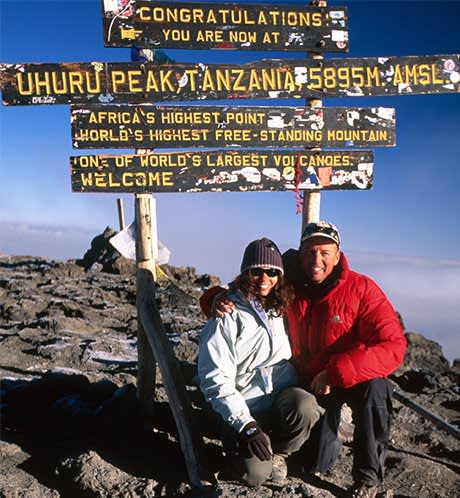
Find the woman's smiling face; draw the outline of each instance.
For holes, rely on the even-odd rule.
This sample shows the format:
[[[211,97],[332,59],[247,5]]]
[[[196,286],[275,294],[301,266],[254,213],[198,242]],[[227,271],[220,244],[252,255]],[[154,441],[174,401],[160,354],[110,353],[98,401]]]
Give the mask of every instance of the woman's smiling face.
[[[265,297],[269,295],[271,291],[275,288],[278,282],[279,275],[279,271],[271,268],[257,267],[249,270],[249,277],[255,288],[255,292],[257,296]]]

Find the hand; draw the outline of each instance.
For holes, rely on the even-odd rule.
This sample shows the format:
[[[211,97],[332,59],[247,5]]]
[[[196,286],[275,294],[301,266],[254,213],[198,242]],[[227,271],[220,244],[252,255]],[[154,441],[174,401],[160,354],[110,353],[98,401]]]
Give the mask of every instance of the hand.
[[[264,461],[268,461],[272,459],[272,454],[273,454],[269,438],[255,422],[251,422],[246,425],[241,433],[242,439],[242,444],[248,449],[251,456],[255,456]]]
[[[330,394],[331,390],[330,380],[328,374],[326,370],[323,370],[317,374],[313,379],[310,386],[314,394],[319,395],[326,395]]]
[[[216,317],[221,318],[227,313],[232,313],[235,308],[235,305],[233,301],[227,298],[227,291],[223,290],[225,291],[220,292],[214,297],[211,309],[212,316]]]

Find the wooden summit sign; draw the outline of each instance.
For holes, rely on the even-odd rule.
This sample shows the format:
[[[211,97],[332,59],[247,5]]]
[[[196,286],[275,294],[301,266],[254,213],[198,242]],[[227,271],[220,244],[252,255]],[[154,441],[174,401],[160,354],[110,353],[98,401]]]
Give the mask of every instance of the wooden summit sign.
[[[74,148],[126,148],[213,147],[239,146],[246,147],[302,147],[327,146],[331,147],[354,146],[393,146],[395,142],[395,112],[393,108],[322,108],[300,107],[256,107],[188,106],[118,105],[102,104],[91,106],[72,106],[72,140]]]
[[[4,103],[13,105],[32,104],[85,103],[115,103],[228,99],[301,98],[386,95],[460,92],[460,54],[445,55],[409,56],[378,58],[352,58],[317,60],[264,60],[241,65],[217,64],[174,64],[158,65],[154,63],[112,63],[0,64],[0,80]]]
[[[112,47],[120,47],[133,46],[151,48],[216,49],[304,51],[333,51],[344,52],[348,50],[347,11],[344,7],[321,8],[312,6],[227,3],[222,4],[177,2],[157,2],[138,0],[131,1],[128,5],[120,0],[103,0],[103,19],[105,46]]]
[[[72,192],[128,192],[141,193],[164,192],[201,192],[293,190],[323,190],[371,189],[372,185],[374,158],[371,151],[301,151],[297,152],[257,150],[216,150],[212,151],[161,153],[138,155],[91,156],[85,155],[71,157]]]

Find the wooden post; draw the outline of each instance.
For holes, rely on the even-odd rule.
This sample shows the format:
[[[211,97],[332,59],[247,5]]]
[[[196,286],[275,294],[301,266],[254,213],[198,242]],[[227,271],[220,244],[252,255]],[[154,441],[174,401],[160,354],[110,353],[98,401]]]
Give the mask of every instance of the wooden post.
[[[151,273],[154,280],[156,280],[156,274],[154,254],[152,239],[152,223],[155,222],[155,234],[156,232],[156,213],[152,213],[152,194],[135,194],[135,215],[137,235],[136,246],[136,294],[138,322],[137,348],[138,356],[137,383],[137,397],[145,414],[152,415],[154,411],[155,390],[156,382],[156,361],[148,340],[140,317],[139,296],[141,291],[139,274],[143,271],[147,271]],[[150,49],[143,49],[139,50],[133,47],[131,51],[131,60],[141,59],[145,61],[153,61],[154,51]],[[151,150],[137,149],[136,154],[150,154]]]
[[[305,192],[303,199],[302,224],[302,231],[306,224],[312,222],[319,221],[320,217],[320,207],[321,197],[320,192]]]
[[[458,428],[442,419],[437,415],[431,412],[413,400],[408,397],[398,390],[394,388],[393,394],[394,398],[411,409],[418,413],[423,417],[426,418],[445,431],[456,438],[458,440],[460,440],[460,431]],[[394,387],[396,385],[393,383]]]
[[[123,199],[121,198],[117,198],[117,206],[119,221],[119,225],[120,231],[124,229],[125,227],[124,209],[123,204]]]
[[[190,483],[199,487],[209,484],[209,480],[202,480],[201,475],[203,471],[200,466],[198,452],[201,445],[201,439],[198,435],[193,433],[191,407],[186,391],[185,383],[165,331],[155,299],[155,283],[156,277],[154,252],[157,248],[155,202],[151,194],[136,194],[135,210],[137,229],[136,257],[137,261],[136,290],[136,300],[138,315],[138,367],[137,388],[138,398],[144,411],[148,414],[153,413],[154,407],[156,360],[159,365],[163,382],[178,431],[181,448],[184,456]]]
[[[142,271],[147,271],[151,273],[154,280],[155,278],[155,261],[153,257],[151,234],[152,213],[151,206],[151,194],[135,194],[135,215],[137,239],[136,242],[136,268],[137,272],[136,281],[136,296],[140,295],[139,273]],[[155,359],[140,318],[139,304],[137,307],[138,317],[137,342],[138,363],[137,374],[137,397],[145,414],[151,416],[154,411],[154,406],[156,375],[156,366]]]
[[[199,451],[202,445],[202,440],[200,435],[193,431],[191,404],[188,397],[183,377],[171,346],[167,337],[155,299],[155,287],[152,272],[146,269],[139,268],[137,276],[138,283],[137,304],[140,320],[151,348],[158,362],[162,376],[162,380],[168,397],[169,403],[179,435],[179,441],[184,457],[190,483],[201,488],[210,484],[212,479],[206,470],[200,466]],[[201,477],[206,474],[205,480]]]
[[[311,222],[319,221],[320,217],[320,206],[321,196],[320,192],[312,192],[304,191],[303,202],[301,232],[302,234],[305,225]],[[322,107],[322,99],[309,99],[306,103],[312,107]],[[312,0],[311,5],[322,7],[327,7],[327,0]],[[314,59],[323,59],[323,56],[319,53],[313,53],[311,54]],[[320,150],[319,146],[311,149],[314,150]]]

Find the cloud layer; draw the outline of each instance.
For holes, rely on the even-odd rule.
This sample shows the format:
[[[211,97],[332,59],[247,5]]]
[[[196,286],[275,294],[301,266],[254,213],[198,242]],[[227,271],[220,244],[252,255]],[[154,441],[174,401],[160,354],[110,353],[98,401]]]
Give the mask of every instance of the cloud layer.
[[[45,225],[9,222],[0,222],[0,254],[7,255],[30,256],[37,256],[46,257],[57,260],[81,258],[90,247],[91,240],[96,234],[89,230],[80,227],[70,226]]]
[[[350,251],[349,256],[350,262],[354,269],[368,275],[375,280],[388,295],[396,309],[400,312],[407,330],[420,333],[442,345],[444,354],[450,361],[456,358],[460,358],[460,343],[458,339],[460,318],[460,260],[436,260],[412,257],[406,257],[384,254],[374,254]]]

